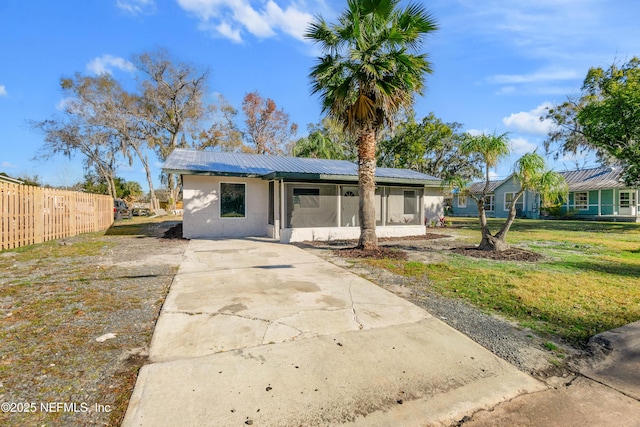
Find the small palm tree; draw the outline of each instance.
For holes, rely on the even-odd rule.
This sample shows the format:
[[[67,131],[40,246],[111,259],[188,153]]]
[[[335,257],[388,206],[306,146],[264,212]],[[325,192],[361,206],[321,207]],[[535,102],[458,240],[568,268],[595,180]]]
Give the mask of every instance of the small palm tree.
[[[498,232],[493,235],[488,226],[484,204],[485,196],[489,193],[490,180],[489,173],[490,169],[496,166],[500,160],[508,156],[510,151],[507,134],[497,135],[482,135],[468,136],[462,145],[461,151],[469,155],[477,154],[482,158],[485,169],[485,185],[479,194],[475,194],[465,189],[464,183],[456,183],[464,194],[474,199],[478,208],[478,215],[481,227],[482,239],[478,250],[501,251],[506,250],[509,246],[506,240],[507,234],[516,216],[516,206],[518,201],[526,191],[537,192],[544,200],[551,201],[559,199],[568,194],[568,188],[563,176],[555,172],[546,170],[544,159],[538,153],[529,153],[522,156],[516,163],[514,167],[513,177],[520,188],[511,201],[507,218]]]
[[[376,247],[374,191],[375,193],[376,137],[378,132],[384,125],[392,125],[393,117],[402,109],[412,105],[415,94],[422,94],[425,86],[425,75],[432,72],[426,54],[411,54],[419,48],[425,36],[438,28],[435,21],[421,5],[410,5],[403,9],[398,8],[399,0],[348,0],[346,9],[335,24],[329,25],[320,17],[310,25],[305,36],[318,44],[324,53],[310,72],[313,93],[321,96],[324,111],[339,121],[357,140],[360,202],[359,211],[361,233],[359,246],[368,249]]]

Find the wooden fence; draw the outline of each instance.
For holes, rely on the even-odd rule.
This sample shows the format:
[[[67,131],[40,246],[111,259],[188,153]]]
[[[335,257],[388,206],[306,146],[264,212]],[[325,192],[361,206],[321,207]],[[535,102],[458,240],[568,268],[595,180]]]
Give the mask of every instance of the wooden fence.
[[[109,196],[7,183],[0,181],[0,214],[1,218],[0,233],[0,249],[3,250],[47,241],[89,232],[101,231],[110,227],[113,222],[113,199]]]

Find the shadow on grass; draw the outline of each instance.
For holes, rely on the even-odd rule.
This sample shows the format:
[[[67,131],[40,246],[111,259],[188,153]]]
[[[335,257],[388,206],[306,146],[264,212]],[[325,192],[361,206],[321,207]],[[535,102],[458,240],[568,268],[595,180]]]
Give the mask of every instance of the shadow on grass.
[[[569,261],[565,262],[559,262],[553,263],[553,265],[572,270],[589,271],[601,273],[613,276],[635,277],[636,278],[640,277],[640,265],[621,262],[619,261],[614,263],[602,261],[598,262],[590,261]]]
[[[583,232],[606,233],[629,233],[640,232],[640,224],[631,222],[582,221],[570,220],[546,220],[516,219],[511,227],[511,231],[522,231],[520,232],[545,230],[554,231],[568,231]],[[452,217],[451,219],[456,227],[474,230],[479,229],[478,218],[470,218]],[[505,219],[495,218],[487,218],[490,228],[497,229],[504,223]]]

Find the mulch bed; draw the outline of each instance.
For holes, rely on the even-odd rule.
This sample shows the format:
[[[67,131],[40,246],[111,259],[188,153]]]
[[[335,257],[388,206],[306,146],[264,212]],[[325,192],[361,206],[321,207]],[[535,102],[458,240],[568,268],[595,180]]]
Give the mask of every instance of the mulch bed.
[[[539,261],[545,257],[541,254],[514,247],[502,252],[484,251],[478,250],[477,247],[458,247],[450,249],[454,253],[470,257],[485,259],[490,259],[500,261],[512,261],[535,262]],[[332,250],[336,255],[345,258],[350,258],[361,259],[365,258],[374,259],[393,259],[404,260],[408,259],[408,254],[400,249],[381,246],[372,250],[366,250],[354,247],[347,247]],[[432,240],[451,237],[447,235],[436,233],[426,233],[425,235],[379,238],[379,242],[421,241],[426,240]],[[314,242],[306,242],[313,245],[316,244],[342,245],[349,244],[357,244],[355,240],[348,241],[324,242],[320,243]]]
[[[394,237],[378,238],[378,242],[397,241],[403,241],[407,240],[411,241],[422,240],[432,240],[451,237],[451,236],[443,234],[433,233],[427,233],[424,235],[419,235],[400,237]]]
[[[364,258],[377,259],[393,259],[406,260],[408,257],[407,253],[403,251],[395,249],[391,249],[384,247],[378,247],[374,249],[366,250],[358,248],[348,248],[336,249],[332,252],[337,255],[344,258],[355,258],[360,259]]]
[[[501,261],[513,261],[536,262],[544,258],[543,255],[522,249],[516,248],[511,248],[501,252],[485,251],[479,250],[475,247],[460,247],[456,248],[452,248],[451,251],[457,254],[476,258],[489,259]]]
[[[408,259],[407,253],[399,249],[380,246],[371,250],[366,250],[359,248],[355,248],[351,247],[336,249],[332,252],[337,255],[344,258],[353,258],[360,259],[364,258],[375,259],[393,259],[404,260]],[[399,237],[394,237],[378,238],[378,242],[418,241],[439,239],[449,237],[448,235],[433,233],[427,233],[424,235],[419,235]],[[335,244],[357,244],[356,240],[343,241],[335,242]],[[330,246],[333,242],[328,242]],[[315,242],[309,242],[313,244]]]

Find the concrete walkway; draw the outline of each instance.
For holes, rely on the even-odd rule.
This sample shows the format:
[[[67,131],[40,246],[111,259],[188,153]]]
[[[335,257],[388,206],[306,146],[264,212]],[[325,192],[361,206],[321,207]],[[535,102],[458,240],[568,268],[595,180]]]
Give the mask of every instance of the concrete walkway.
[[[383,426],[394,425],[413,426],[447,424],[481,408],[489,408],[522,394],[546,389],[545,385],[523,373],[423,310],[367,281],[294,246],[263,240],[191,241],[162,310],[150,347],[151,363],[141,369],[123,426],[237,426],[246,425],[285,426],[342,425]]]

